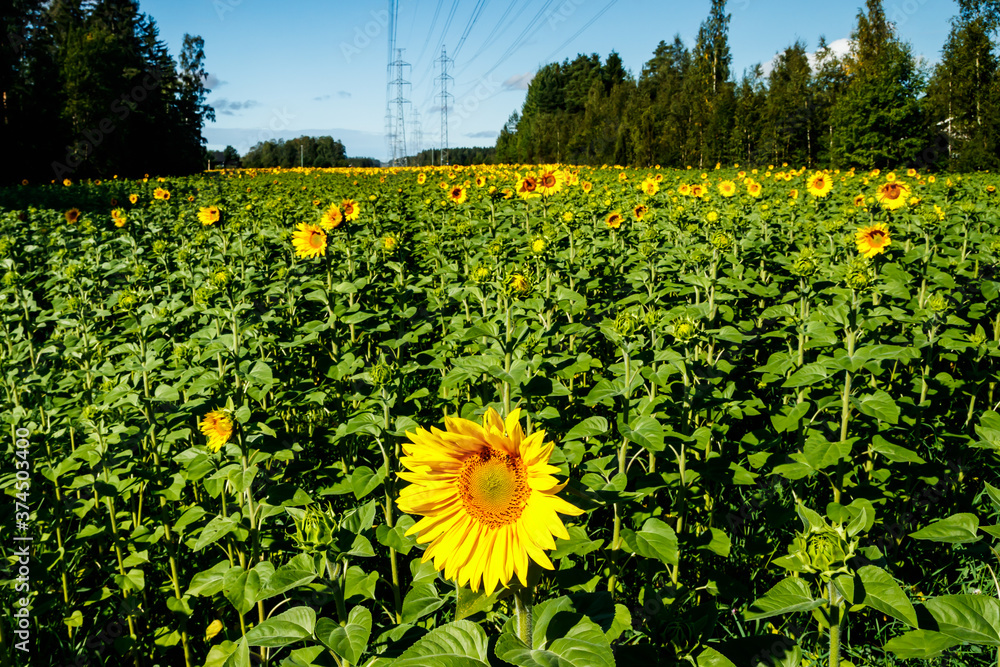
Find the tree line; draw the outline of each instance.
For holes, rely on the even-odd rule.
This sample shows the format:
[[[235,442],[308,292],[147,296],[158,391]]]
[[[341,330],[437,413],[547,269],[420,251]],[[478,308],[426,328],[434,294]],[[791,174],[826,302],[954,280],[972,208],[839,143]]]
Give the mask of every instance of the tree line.
[[[313,137],[303,136],[289,140],[277,139],[257,143],[241,158],[241,166],[249,168],[261,168],[280,167],[284,168],[303,167],[317,167],[321,168],[340,167],[379,167],[378,160],[368,157],[348,157],[343,143],[328,136]]]
[[[688,49],[678,35],[670,44],[662,40],[637,77],[626,71],[617,53],[612,52],[603,63],[596,53],[542,66],[531,81],[521,110],[512,114],[496,141],[496,162],[655,165],[708,167],[720,163],[895,167],[900,165],[973,170],[1000,167],[1000,69],[994,40],[1000,20],[1000,0],[960,0],[939,63],[929,72],[918,63],[909,44],[903,41],[887,18],[880,0],[866,0],[866,7],[859,10],[848,53],[838,56],[822,38],[813,54],[798,40],[776,56],[768,73],[758,63],[737,81],[731,70],[726,0],[712,0],[711,11],[699,30],[693,49]]]
[[[140,13],[136,0],[8,0],[0,4],[0,96],[3,114],[0,137],[6,158],[0,166],[0,182],[28,180],[47,181],[111,175],[174,174],[188,173],[204,168],[206,155],[202,130],[206,120],[214,120],[214,112],[207,102],[204,39],[186,34],[177,61],[170,54],[152,16]]]

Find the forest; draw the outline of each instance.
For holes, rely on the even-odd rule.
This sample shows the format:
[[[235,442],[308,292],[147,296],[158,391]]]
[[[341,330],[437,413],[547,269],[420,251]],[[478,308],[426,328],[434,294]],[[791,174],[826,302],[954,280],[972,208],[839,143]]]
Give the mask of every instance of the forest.
[[[204,122],[214,119],[214,112],[207,102],[204,40],[187,34],[176,61],[161,38],[154,19],[140,11],[136,0],[53,0],[11,0],[0,3],[0,97],[3,101],[3,122],[0,126],[0,142],[7,158],[0,167],[0,183],[105,177],[190,173],[205,167]]]
[[[799,40],[778,52],[768,72],[759,63],[737,79],[732,68],[726,0],[713,0],[710,13],[701,26],[692,50],[678,37],[660,43],[637,77],[628,72],[615,51],[602,62],[597,53],[543,66],[531,82],[522,108],[511,115],[496,141],[496,162],[692,166],[701,168],[719,163],[764,164],[876,168],[900,166],[962,170],[996,169],[1000,164],[1000,70],[995,40],[1000,19],[1000,3],[996,0],[960,0],[938,63],[931,69],[922,64],[888,19],[880,0],[868,0],[858,14],[848,54],[839,56],[822,37],[813,53]]]

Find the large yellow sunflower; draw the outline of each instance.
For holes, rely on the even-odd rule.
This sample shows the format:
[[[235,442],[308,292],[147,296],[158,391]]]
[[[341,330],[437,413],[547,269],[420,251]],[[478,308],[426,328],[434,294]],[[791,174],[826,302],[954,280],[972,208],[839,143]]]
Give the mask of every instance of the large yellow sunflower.
[[[614,229],[618,229],[621,225],[623,220],[621,213],[618,211],[613,211],[607,215],[606,220],[606,225],[610,228]]]
[[[540,196],[538,189],[538,181],[534,175],[528,174],[517,181],[516,191],[519,196],[525,199]]]
[[[659,186],[655,178],[648,177],[642,181],[640,185],[642,192],[648,196],[653,196],[658,192]]]
[[[821,173],[816,173],[811,177],[807,183],[807,189],[810,194],[816,197],[825,197],[832,190],[832,179],[825,174]]]
[[[213,206],[205,207],[200,209],[197,215],[198,218],[201,223],[206,226],[211,225],[219,221],[220,217],[220,210],[217,206]]]
[[[199,428],[203,434],[209,438],[207,445],[213,452],[217,452],[230,440],[233,430],[233,426],[232,421],[226,412],[222,410],[215,410],[208,413],[199,424]]]
[[[66,211],[64,215],[66,222],[70,224],[74,224],[80,220],[81,214],[80,210],[74,207]]]
[[[344,216],[339,207],[334,204],[329,207],[323,214],[321,218],[320,224],[324,229],[329,230],[337,228],[343,220]]]
[[[123,210],[119,208],[114,208],[111,213],[112,220],[117,228],[121,228],[126,224],[127,220],[125,214]]]
[[[467,200],[467,191],[465,187],[459,186],[453,186],[449,192],[449,198],[453,203],[462,204]]]
[[[293,233],[292,238],[293,247],[299,257],[310,258],[321,255],[325,255],[327,244],[326,234],[320,227],[306,223],[299,223],[297,230]]]
[[[351,199],[344,199],[341,203],[340,207],[345,220],[352,222],[358,218],[360,214],[359,206],[355,200]]]
[[[903,206],[906,204],[910,191],[909,187],[905,183],[895,180],[883,184],[878,187],[876,194],[876,199],[881,206],[889,210],[894,210]]]
[[[858,252],[868,258],[873,257],[884,252],[886,247],[891,244],[891,239],[888,228],[884,223],[876,223],[876,224],[856,230],[856,243]]]
[[[724,180],[717,185],[718,189],[721,195],[728,198],[734,196],[737,190],[735,182],[728,180]]]
[[[548,196],[556,193],[561,189],[563,180],[561,172],[556,169],[547,169],[538,177],[537,184],[538,192],[544,196]]]
[[[423,555],[423,562],[433,559],[435,569],[444,571],[444,576],[478,592],[481,583],[488,595],[515,576],[527,587],[529,558],[544,568],[554,569],[544,551],[556,548],[553,537],[570,537],[557,513],[575,516],[583,512],[555,495],[566,486],[551,475],[559,470],[547,463],[555,445],[544,442],[545,431],[536,431],[526,438],[519,423],[520,410],[513,410],[505,421],[492,409],[487,409],[482,425],[460,418],[445,418],[446,431],[419,429],[407,435],[411,442],[403,445],[402,465],[409,470],[398,475],[411,484],[402,490],[397,504],[402,511],[423,516],[406,534],[419,533],[418,543],[431,543]]]

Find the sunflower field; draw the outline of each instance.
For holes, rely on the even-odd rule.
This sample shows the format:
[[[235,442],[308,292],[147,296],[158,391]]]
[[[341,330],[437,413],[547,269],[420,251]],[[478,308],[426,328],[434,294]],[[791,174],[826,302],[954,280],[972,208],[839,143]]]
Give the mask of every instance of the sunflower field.
[[[681,170],[540,166],[212,171],[193,177],[28,184],[0,190],[0,304],[4,457],[0,465],[1,665],[324,666],[613,666],[775,667],[933,664],[994,665],[1000,657],[1000,487],[996,467],[1000,444],[1000,223],[996,175],[723,167]]]

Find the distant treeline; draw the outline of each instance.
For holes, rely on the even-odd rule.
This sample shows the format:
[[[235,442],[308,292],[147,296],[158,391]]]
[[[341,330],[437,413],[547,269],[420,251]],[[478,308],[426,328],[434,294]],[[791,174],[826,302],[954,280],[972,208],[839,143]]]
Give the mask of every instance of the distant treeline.
[[[672,43],[661,42],[637,78],[628,73],[614,51],[603,63],[596,54],[543,66],[531,82],[522,109],[512,115],[495,143],[497,162],[655,165],[708,167],[721,163],[893,167],[901,165],[972,170],[1000,168],[1000,72],[995,39],[1000,21],[1000,0],[957,0],[957,12],[939,64],[929,73],[919,67],[909,45],[900,39],[878,0],[869,0],[858,14],[849,53],[838,57],[822,39],[813,55],[798,40],[776,57],[768,74],[758,64],[736,81],[731,72],[726,0],[713,0],[710,14],[702,24],[692,51],[677,36]]]
[[[313,137],[303,136],[289,140],[278,139],[261,142],[252,147],[241,159],[241,166],[247,168],[266,168],[275,167],[290,168],[302,166],[323,168],[338,167],[379,167],[379,161],[369,157],[347,157],[346,150],[343,144],[329,136]]]
[[[24,179],[46,181],[98,176],[189,173],[205,167],[202,129],[206,119],[214,120],[214,112],[206,103],[203,39],[186,35],[178,61],[170,55],[152,17],[141,13],[135,0],[10,0],[0,3],[0,97],[3,101],[0,141],[5,158],[0,163],[0,182]]]
[[[466,166],[482,164],[496,164],[496,147],[490,147],[461,147],[448,149],[446,163],[452,165],[461,165]],[[439,149],[430,149],[419,152],[416,156],[407,157],[407,166],[428,166],[441,164],[441,153]]]

